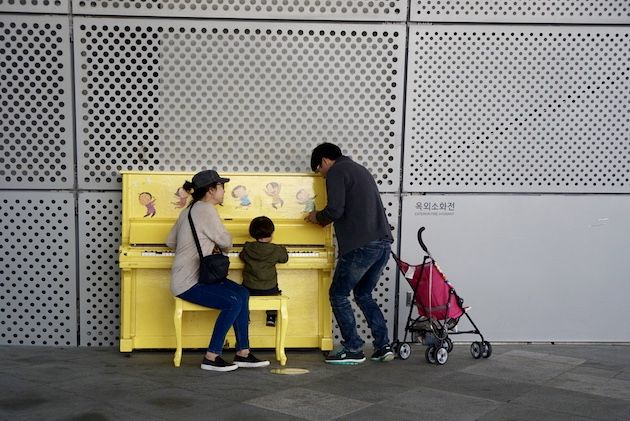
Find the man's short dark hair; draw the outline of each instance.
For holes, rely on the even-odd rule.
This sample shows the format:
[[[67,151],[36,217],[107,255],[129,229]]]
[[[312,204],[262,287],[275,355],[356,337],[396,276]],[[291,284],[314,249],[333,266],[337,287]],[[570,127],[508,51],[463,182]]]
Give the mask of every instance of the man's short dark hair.
[[[275,229],[273,221],[269,218],[265,216],[260,216],[253,219],[250,223],[249,229],[249,233],[251,237],[257,240],[263,238],[271,237]]]
[[[341,150],[338,146],[331,143],[326,142],[319,145],[315,147],[312,153],[311,158],[311,168],[313,172],[317,171],[317,167],[320,165],[323,158],[327,158],[333,160],[335,160],[342,156]]]

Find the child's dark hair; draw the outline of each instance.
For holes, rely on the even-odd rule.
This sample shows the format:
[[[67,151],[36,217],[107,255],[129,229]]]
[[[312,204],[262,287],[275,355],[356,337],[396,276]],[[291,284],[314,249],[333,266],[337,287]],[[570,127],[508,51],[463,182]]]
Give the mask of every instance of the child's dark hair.
[[[260,216],[253,219],[250,224],[249,229],[249,233],[251,237],[257,240],[264,238],[271,237],[275,229],[273,221],[269,218],[265,216]]]
[[[182,187],[185,191],[192,195],[193,200],[191,204],[199,200],[201,200],[210,189],[215,189],[218,183],[213,183],[207,186],[195,189],[193,184],[186,180]]]

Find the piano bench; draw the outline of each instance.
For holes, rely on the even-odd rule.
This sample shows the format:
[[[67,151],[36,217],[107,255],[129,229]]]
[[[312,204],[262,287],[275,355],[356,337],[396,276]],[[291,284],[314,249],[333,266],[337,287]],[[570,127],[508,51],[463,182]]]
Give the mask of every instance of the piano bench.
[[[288,324],[288,314],[287,307],[288,297],[281,295],[275,295],[273,296],[250,296],[249,303],[249,310],[277,310],[278,316],[276,320],[275,343],[276,358],[282,366],[286,365],[287,358],[285,351],[285,342]],[[175,307],[174,318],[176,342],[176,349],[173,361],[176,368],[180,366],[182,355],[182,338],[183,334],[182,327],[183,312],[188,311],[218,311],[217,309],[201,306],[175,297]]]

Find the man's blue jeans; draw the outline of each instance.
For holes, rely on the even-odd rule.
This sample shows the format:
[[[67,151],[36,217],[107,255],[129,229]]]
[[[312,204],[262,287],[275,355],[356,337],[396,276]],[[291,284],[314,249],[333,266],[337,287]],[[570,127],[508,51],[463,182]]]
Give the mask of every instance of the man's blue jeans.
[[[207,351],[221,355],[228,329],[233,326],[236,339],[236,351],[249,348],[248,336],[249,300],[249,293],[246,288],[228,279],[214,284],[202,284],[198,283],[177,297],[184,300],[207,307],[218,309],[220,313],[216,320],[211,339]]]
[[[332,308],[343,339],[342,343],[345,349],[352,352],[361,351],[364,343],[357,331],[355,317],[348,297],[352,290],[356,302],[366,318],[374,339],[373,344],[375,349],[379,349],[389,344],[388,331],[385,319],[378,305],[372,297],[372,292],[380,278],[381,273],[389,258],[391,251],[391,243],[385,239],[371,242],[362,247],[353,250],[339,257],[337,263],[329,293]]]

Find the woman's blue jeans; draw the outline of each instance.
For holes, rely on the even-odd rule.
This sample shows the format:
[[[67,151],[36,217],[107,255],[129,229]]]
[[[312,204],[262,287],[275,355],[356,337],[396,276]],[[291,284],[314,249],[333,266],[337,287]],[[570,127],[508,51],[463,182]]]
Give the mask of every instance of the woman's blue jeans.
[[[355,301],[363,313],[372,332],[374,349],[379,349],[389,344],[388,331],[385,319],[378,305],[372,297],[372,293],[389,258],[391,251],[391,243],[386,240],[373,241],[362,247],[353,250],[339,257],[337,263],[329,293],[332,309],[343,339],[342,343],[345,349],[351,352],[357,352],[362,350],[364,342],[358,334],[354,314],[348,298],[352,290]]]
[[[207,307],[221,310],[217,318],[208,348],[209,352],[221,355],[228,329],[233,326],[236,338],[236,351],[249,348],[248,336],[249,294],[247,288],[227,279],[219,283],[213,284],[202,284],[198,283],[177,297],[184,300]]]

